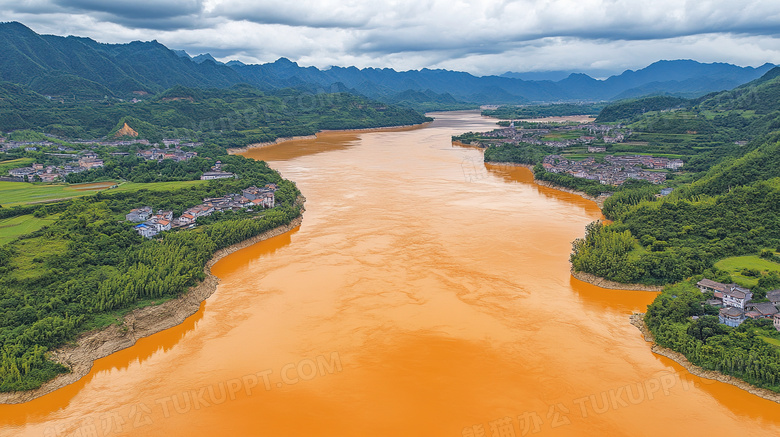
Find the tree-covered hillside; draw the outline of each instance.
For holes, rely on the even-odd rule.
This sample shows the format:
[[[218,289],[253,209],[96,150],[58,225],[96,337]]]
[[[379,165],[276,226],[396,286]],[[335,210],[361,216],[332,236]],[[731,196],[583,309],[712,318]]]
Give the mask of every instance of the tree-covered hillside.
[[[688,183],[681,183],[670,196],[656,198],[648,193],[621,193],[607,200],[604,206],[605,215],[614,222],[610,225],[589,228],[587,237],[576,242],[572,260],[575,269],[622,282],[673,283],[709,270],[717,260],[734,255],[754,254],[765,248],[777,248],[780,244],[780,142],[780,122],[768,101],[780,98],[780,76],[773,70],[763,78],[739,89],[709,96],[685,109],[669,112],[650,112],[637,118],[637,112],[630,109],[643,107],[642,101],[615,104],[611,113],[622,114],[622,120],[638,132],[631,138],[659,132],[667,133],[666,140],[692,136],[680,130],[700,129],[714,142],[706,151],[692,142],[693,150],[699,149],[699,153],[688,159],[694,170],[705,170],[688,176]],[[667,99],[659,108],[676,102]],[[754,96],[752,105],[745,96]]]
[[[0,131],[30,129],[68,138],[92,139],[107,136],[127,122],[145,138],[156,142],[163,138],[191,138],[228,146],[243,146],[250,143],[268,141],[281,137],[312,134],[324,129],[368,128],[422,123],[429,119],[411,109],[388,105],[350,94],[313,94],[291,89],[265,92],[247,85],[237,85],[229,89],[196,89],[177,86],[146,100],[136,103],[115,101],[61,102],[47,99],[22,86],[0,82]]]

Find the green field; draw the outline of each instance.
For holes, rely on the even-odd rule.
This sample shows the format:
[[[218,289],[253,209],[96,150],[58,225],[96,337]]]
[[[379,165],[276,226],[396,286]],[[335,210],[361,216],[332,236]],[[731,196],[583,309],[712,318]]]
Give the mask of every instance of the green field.
[[[780,272],[780,264],[761,258],[755,255],[749,256],[742,256],[726,258],[717,262],[714,267],[729,272],[733,280],[739,285],[750,288],[756,286],[758,281],[757,277],[746,276],[739,273],[744,269],[751,269],[766,273],[772,271]]]
[[[771,338],[766,336],[760,335],[759,336],[760,338],[766,342],[776,347],[780,347],[780,340],[778,340],[775,338]]]
[[[37,218],[30,215],[23,215],[0,220],[0,245],[7,244],[22,235],[28,234],[37,230],[55,221],[57,216],[53,215],[43,218]]]
[[[196,180],[194,181],[179,181],[167,182],[145,183],[123,182],[116,188],[111,191],[129,192],[136,191],[143,189],[146,189],[154,191],[168,190],[187,187],[201,184],[207,181]]]
[[[116,183],[114,181],[72,185],[64,184],[49,184],[0,181],[0,203],[3,207],[65,199],[93,194],[99,191],[108,189]],[[125,182],[120,184],[117,188],[112,188],[111,191],[137,191],[141,189],[162,190],[193,185],[205,182],[198,180],[197,181],[142,183]]]
[[[8,160],[0,162],[0,175],[8,176],[8,171],[12,169],[30,166],[34,162],[34,158],[20,158],[18,159]]]

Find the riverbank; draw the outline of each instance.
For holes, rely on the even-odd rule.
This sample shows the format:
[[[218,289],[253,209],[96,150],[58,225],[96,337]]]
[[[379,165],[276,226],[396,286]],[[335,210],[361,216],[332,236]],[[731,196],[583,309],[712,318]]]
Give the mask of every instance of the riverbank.
[[[638,328],[643,335],[645,341],[653,343],[651,347],[652,352],[670,359],[674,361],[683,367],[690,373],[705,379],[713,380],[733,385],[752,394],[773,402],[780,403],[780,393],[754,386],[738,378],[715,371],[704,369],[690,362],[683,354],[656,344],[653,336],[647,327],[643,319],[645,313],[635,313],[630,316],[630,320],[631,324]]]
[[[227,153],[232,155],[241,153],[246,152],[250,149],[261,148],[276,145],[285,142],[290,141],[312,139],[316,139],[316,133],[315,135],[284,137],[277,138],[276,140],[269,142],[264,142],[249,144],[247,146],[240,148],[233,148],[227,149]]]
[[[611,289],[658,292],[662,291],[663,287],[644,284],[632,283],[621,283],[605,279],[589,273],[581,272],[577,272],[572,269],[571,274],[577,279],[602,288]],[[538,185],[580,196],[587,200],[593,201],[602,210],[604,202],[609,196],[603,195],[596,197],[591,196],[586,193],[565,187],[560,186],[551,182],[538,180],[534,177],[534,183]],[[484,162],[488,165],[499,166],[524,167],[533,171],[533,166],[527,164],[507,162]]]
[[[39,388],[27,391],[0,393],[0,403],[13,404],[24,403],[45,395],[75,382],[88,374],[96,360],[132,346],[140,339],[181,324],[184,320],[198,311],[202,302],[215,293],[220,278],[211,274],[211,267],[225,256],[264,240],[284,234],[300,226],[303,218],[301,214],[288,224],[272,229],[236,244],[216,251],[204,267],[205,279],[177,298],[158,305],[136,309],[125,315],[122,323],[82,334],[74,343],[62,346],[51,351],[50,355],[53,360],[71,369],[69,373],[62,374],[45,383]],[[303,208],[305,198],[300,195],[296,202]]]
[[[534,183],[538,185],[577,195],[591,201],[595,202],[600,209],[602,209],[604,202],[609,196],[605,195],[600,195],[597,197],[592,196],[584,192],[561,186],[548,181],[539,180],[534,177]],[[508,162],[498,162],[486,161],[485,164],[497,166],[525,167],[533,172],[534,166],[527,164]],[[470,146],[466,145],[466,147],[476,147],[474,146]]]
[[[300,140],[305,140],[316,139],[318,134],[333,132],[347,132],[366,133],[382,131],[390,131],[400,129],[423,127],[431,123],[430,121],[419,124],[390,126],[371,128],[346,129],[336,130],[321,130],[313,135],[302,136],[284,137],[277,138],[276,140],[269,142],[253,143],[241,148],[233,148],[227,149],[227,153],[233,155],[247,152],[251,149],[261,148],[280,144],[286,142]]]
[[[663,290],[663,286],[658,286],[635,283],[621,283],[613,281],[585,272],[577,272],[572,269],[571,273],[574,278],[602,288],[611,289],[625,290],[640,291],[659,292]]]

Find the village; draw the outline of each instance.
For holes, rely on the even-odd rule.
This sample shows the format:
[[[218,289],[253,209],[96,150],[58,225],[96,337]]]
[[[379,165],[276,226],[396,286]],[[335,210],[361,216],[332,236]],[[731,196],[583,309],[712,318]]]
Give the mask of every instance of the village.
[[[542,164],[546,171],[557,173],[565,173],[575,177],[596,180],[603,184],[619,186],[629,179],[646,180],[654,184],[660,184],[666,181],[666,173],[661,171],[651,171],[664,169],[677,170],[683,166],[683,162],[678,159],[672,159],[642,155],[613,156],[609,155],[604,157],[604,163],[598,163],[594,157],[588,157],[583,160],[575,160],[567,159],[560,155],[548,155],[544,159]],[[593,149],[604,149],[595,147],[589,147],[589,152]],[[643,167],[651,170],[642,170]]]
[[[714,297],[705,303],[719,308],[719,323],[735,328],[748,319],[758,320],[763,319],[772,319],[775,328],[780,332],[780,312],[777,308],[780,304],[780,289],[767,292],[768,302],[752,302],[753,295],[749,289],[741,287],[736,284],[725,284],[704,278],[696,284],[702,293],[712,292]]]
[[[589,144],[599,139],[608,144],[622,142],[631,134],[630,130],[624,129],[622,125],[603,125],[593,124],[558,126],[553,130],[564,133],[581,130],[587,132],[589,135],[581,135],[576,138],[556,140],[544,140],[543,136],[550,133],[553,129],[545,128],[536,128],[516,127],[514,122],[510,122],[508,127],[480,134],[484,138],[493,138],[500,139],[500,142],[479,142],[478,146],[483,147],[494,145],[526,143],[550,147],[563,148],[578,145]]]
[[[19,182],[45,182],[66,181],[68,175],[85,171],[95,168],[104,167],[105,161],[98,154],[92,151],[84,151],[76,153],[46,153],[46,155],[58,158],[73,159],[61,165],[46,165],[39,163],[34,163],[29,167],[12,168],[8,172],[8,176],[4,176],[1,180]],[[180,145],[175,145],[174,140],[165,140],[175,147],[143,149],[136,152],[135,156],[148,161],[161,161],[165,159],[169,159],[177,162],[186,161],[197,156],[197,152],[182,150]],[[130,152],[112,152],[107,155],[114,157],[131,156]]]
[[[254,186],[244,189],[239,193],[229,194],[216,198],[207,198],[200,204],[187,209],[178,217],[174,218],[172,211],[158,210],[155,214],[150,206],[133,209],[125,216],[126,220],[136,223],[141,222],[133,228],[143,237],[152,238],[161,232],[170,230],[174,228],[194,227],[198,218],[208,216],[216,212],[238,211],[244,209],[250,211],[275,207],[275,192],[277,188],[277,184],[268,184],[261,188]]]
[[[630,179],[645,180],[655,184],[662,184],[666,182],[668,171],[677,171],[685,165],[681,159],[674,159],[644,155],[603,155],[607,150],[607,145],[621,143],[633,132],[620,125],[603,125],[591,123],[587,124],[558,126],[548,128],[535,125],[516,127],[514,122],[510,122],[508,127],[503,128],[484,133],[464,135],[463,143],[480,147],[514,145],[522,143],[553,147],[561,149],[578,146],[582,148],[587,147],[587,153],[595,155],[581,159],[571,159],[559,154],[548,155],[543,160],[542,165],[547,172],[567,174],[575,177],[598,181],[602,184],[618,186]],[[556,134],[551,136],[558,139],[549,139],[551,131]],[[453,137],[457,142],[462,140],[457,137]]]

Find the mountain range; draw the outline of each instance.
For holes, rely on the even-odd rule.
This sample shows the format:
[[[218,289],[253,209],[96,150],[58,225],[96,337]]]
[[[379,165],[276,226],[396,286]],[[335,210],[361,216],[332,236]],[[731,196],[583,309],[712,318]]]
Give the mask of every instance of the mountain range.
[[[18,22],[0,23],[0,43],[5,50],[0,62],[0,80],[17,84],[43,95],[98,99],[108,96],[121,98],[161,92],[176,85],[204,88],[226,88],[243,82],[263,90],[294,88],[314,92],[350,92],[386,102],[411,106],[428,104],[430,109],[468,104],[520,104],[534,102],[595,101],[612,100],[662,94],[691,97],[733,88],[760,77],[775,66],[768,63],[759,67],[743,67],[722,63],[701,63],[691,60],[659,61],[637,71],[629,70],[601,81],[581,73],[572,73],[560,80],[526,80],[522,78],[560,78],[564,72],[552,72],[548,74],[506,73],[501,76],[475,76],[465,72],[437,69],[398,71],[388,68],[333,67],[323,70],[313,67],[303,67],[285,58],[270,63],[250,65],[237,61],[222,64],[207,53],[192,57],[183,51],[170,49],[156,41],[106,45],[84,37],[41,35]]]

